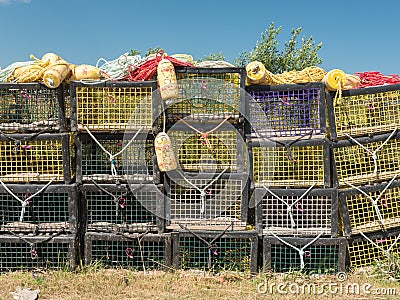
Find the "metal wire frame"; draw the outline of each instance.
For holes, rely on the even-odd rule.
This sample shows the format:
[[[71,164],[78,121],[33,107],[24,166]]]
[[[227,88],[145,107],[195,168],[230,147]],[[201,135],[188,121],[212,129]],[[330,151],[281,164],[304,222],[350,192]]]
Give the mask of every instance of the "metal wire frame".
[[[246,227],[248,207],[248,180],[247,175],[231,173],[225,173],[222,172],[214,174],[206,174],[208,173],[194,174],[189,173],[183,174],[179,174],[169,173],[164,180],[165,192],[166,196],[164,204],[164,212],[167,229],[175,229],[182,225],[192,229],[207,230],[220,230],[233,223],[233,230],[244,230]]]
[[[76,161],[76,183],[87,183],[93,180],[104,183],[115,183],[116,181],[138,183],[152,183],[154,179],[154,174],[158,169],[155,162],[154,141],[153,135],[138,132],[138,134],[104,133],[93,133],[90,135],[87,133],[79,133],[75,135]]]
[[[315,188],[311,186],[307,189],[270,189],[266,187],[256,188],[253,192],[253,197],[255,197],[255,217],[256,229],[260,235],[269,235],[272,233],[283,236],[296,236],[300,237],[315,236],[321,233],[326,236],[338,237],[338,194],[337,189],[326,188],[326,189]]]
[[[178,120],[177,115],[181,118],[189,117],[199,120],[207,120],[224,117],[231,115],[237,118],[245,111],[244,94],[243,94],[246,76],[244,68],[199,68],[177,67],[175,70],[179,89],[178,98],[166,102],[168,106],[166,115],[168,123],[174,123]]]
[[[42,182],[46,183],[52,180],[59,182],[70,183],[72,180],[69,133],[46,133],[24,134],[10,134],[0,133],[0,179],[4,182],[11,182],[15,183],[28,182],[33,182],[37,183]]]
[[[399,228],[371,233],[364,233],[360,230],[357,235],[354,235],[348,239],[348,245],[349,265],[353,268],[363,267],[375,264],[386,260],[393,255],[400,255],[400,233]]]
[[[296,139],[252,139],[246,143],[250,152],[249,156],[251,160],[250,166],[251,170],[250,175],[255,187],[261,187],[263,183],[266,187],[284,187],[297,188],[308,187],[312,185],[316,187],[331,187],[331,174],[329,141],[325,138],[319,139],[303,139],[300,137]]]
[[[121,233],[150,232],[156,232],[160,233],[164,231],[164,220],[160,217],[164,199],[162,186],[151,185],[147,184],[139,185],[129,184],[98,184],[93,181],[91,184],[84,184],[79,188],[83,199],[82,220],[86,231],[96,232]]]
[[[0,211],[1,217],[0,232],[6,232],[11,231],[17,233],[22,233],[26,234],[31,233],[37,234],[57,232],[63,229],[67,233],[77,233],[78,229],[78,216],[79,204],[76,184],[70,184],[66,185],[56,184],[37,185],[33,184],[12,184],[4,185],[3,182],[0,188]]]
[[[330,273],[334,274],[345,271],[346,259],[346,239],[342,237],[332,238],[324,238],[319,236],[306,238],[292,237],[280,237],[276,235],[263,237],[263,267],[267,270],[271,270],[279,273],[300,270],[307,273],[325,274]]]
[[[365,233],[399,227],[400,221],[400,182],[396,174],[389,182],[359,187],[355,187],[339,191],[339,195],[342,215],[344,224],[344,235],[349,236],[356,234],[360,231]]]
[[[0,246],[2,250],[0,253],[0,272],[3,273],[11,271],[47,269],[74,269],[77,265],[79,257],[77,239],[77,235],[73,234],[64,234],[56,233],[50,236],[33,236],[19,235],[12,233],[0,235]]]
[[[382,86],[368,87],[365,88],[342,91],[342,96],[336,104],[334,100],[336,94],[327,92],[327,110],[330,127],[330,138],[333,140],[346,138],[346,134],[356,137],[385,133],[400,127],[400,111],[399,107],[400,99],[400,85],[386,85]]]
[[[226,270],[256,273],[258,270],[258,237],[256,231],[234,231],[226,230],[229,226],[223,231],[185,230],[172,233],[173,256],[172,261],[174,267],[178,269],[198,269],[216,271]]]
[[[249,120],[251,127],[251,133],[253,137],[259,137],[263,136],[270,137],[291,137],[300,136],[308,133],[311,129],[313,135],[319,135],[323,138],[326,134],[325,89],[323,82],[312,82],[314,83],[298,84],[272,85],[257,85],[247,86],[246,89],[253,101],[245,101],[248,106]],[[264,120],[268,120],[267,124]]]
[[[100,264],[105,267],[119,267],[129,269],[147,270],[148,269],[161,269],[170,268],[171,264],[171,237],[169,233],[161,234],[140,233],[128,234],[115,234],[88,232],[85,235],[84,248],[84,261],[86,265],[93,263]]]
[[[200,123],[179,123],[170,128],[167,133],[171,140],[178,164],[183,171],[190,172],[219,172],[228,167],[228,172],[241,173],[245,171],[248,162],[245,140],[242,129],[234,126],[225,124],[220,122],[219,124],[207,123],[208,124]]]
[[[400,134],[395,130],[390,133],[368,137],[354,138],[348,135],[347,140],[339,140],[332,143],[332,162],[333,170],[332,175],[334,187],[349,188],[349,184],[359,186],[369,184],[378,183],[383,181],[392,179],[395,174],[399,174],[400,166],[399,167],[400,155]]]
[[[158,97],[154,96],[153,92],[157,89],[157,85],[156,81],[137,82],[108,82],[86,83],[76,81],[72,81],[70,86],[71,102],[71,131],[84,131],[84,127],[88,127],[91,132],[123,132],[126,130],[136,130],[142,127],[147,132],[155,130],[156,126],[155,122],[159,114],[159,108]]]
[[[45,132],[63,132],[67,130],[64,99],[63,98],[63,84],[54,89],[48,88],[43,83],[0,83],[0,131],[10,133]]]

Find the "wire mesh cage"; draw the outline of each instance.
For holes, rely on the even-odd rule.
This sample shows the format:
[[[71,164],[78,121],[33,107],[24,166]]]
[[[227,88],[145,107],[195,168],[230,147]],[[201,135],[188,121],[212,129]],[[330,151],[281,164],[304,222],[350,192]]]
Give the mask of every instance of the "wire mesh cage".
[[[274,234],[273,236],[263,236],[263,260],[264,268],[280,273],[295,271],[300,271],[311,274],[323,274],[336,273],[345,271],[346,259],[346,239],[342,237],[332,238],[323,238],[319,235],[315,237],[299,238],[301,237],[280,237]]]
[[[229,172],[244,172],[246,167],[247,157],[247,152],[243,134],[241,130],[229,125],[207,124],[199,123],[197,124],[180,124],[173,127],[167,132],[173,146],[173,150],[176,156],[178,164],[183,171],[190,172],[220,172],[225,169]]]
[[[361,231],[365,233],[399,227],[400,221],[400,182],[394,179],[398,176],[394,176],[391,181],[368,186],[356,187],[349,189],[340,191],[339,194],[341,207],[341,211],[344,223],[344,232],[348,237]]]
[[[175,70],[179,88],[178,98],[166,101],[167,107],[167,119],[169,123],[174,123],[180,118],[208,119],[223,118],[230,116],[237,119],[244,111],[245,107],[242,90],[244,89],[246,76],[244,68],[197,68],[177,67]]]
[[[341,140],[332,143],[333,151],[333,183],[335,187],[350,188],[352,184],[358,186],[368,184],[378,183],[386,180],[390,180],[395,174],[399,174],[400,166],[399,167],[400,157],[400,135],[394,131],[391,133],[367,137],[353,138],[349,136],[347,140]]]
[[[84,83],[72,80],[70,89],[71,97],[71,131],[84,131],[85,127],[94,132],[123,132],[126,130],[137,130],[140,128],[145,132],[154,130],[154,123],[158,115],[159,106],[157,102],[157,97],[152,96],[157,87],[156,81],[137,82],[110,82]]]
[[[325,94],[325,88],[323,82],[312,82],[314,83],[300,84],[270,85],[257,85],[247,86],[246,90],[251,97],[251,101],[247,101],[249,117],[253,136],[280,137],[293,137],[307,134],[311,131],[313,135],[320,135],[323,137],[326,133]],[[266,124],[265,120],[269,121]]]
[[[92,231],[116,233],[155,232],[162,232],[164,223],[160,217],[161,213],[160,210],[163,204],[163,191],[162,187],[154,185],[103,184],[91,183],[93,184],[84,184],[79,188],[83,196],[84,204],[83,212],[86,231]]]
[[[46,132],[61,132],[67,130],[64,100],[63,97],[63,86],[53,89],[47,88],[44,84],[38,83],[0,83],[0,131],[8,133]]]
[[[173,257],[172,261],[175,268],[184,269],[196,269],[218,271],[224,270],[256,273],[258,266],[258,237],[255,231],[184,231],[172,233],[173,253]]]
[[[171,239],[170,234],[159,234],[141,233],[119,235],[115,234],[87,232],[85,235],[85,249],[84,253],[85,264],[95,263],[104,267],[119,267],[129,269],[143,270],[152,269],[163,269],[171,265]]]
[[[153,182],[155,165],[154,142],[154,136],[146,134],[125,134],[93,133],[78,133],[75,138],[76,154],[76,182],[81,183],[89,182],[92,180],[99,182],[108,183],[118,181],[137,183],[149,183]]]
[[[31,233],[38,234],[56,232],[63,230],[68,233],[76,233],[78,229],[78,207],[77,188],[76,184],[65,185],[55,184],[38,185],[30,184],[14,184],[4,185],[0,186],[0,209],[1,219],[0,232],[7,232],[22,233],[26,234]]]
[[[287,187],[298,188],[307,187],[314,185],[317,187],[331,187],[331,176],[330,157],[329,142],[326,138],[320,139],[306,139],[298,138],[293,140],[279,139],[267,140],[257,139],[253,139],[247,144],[251,152],[250,157],[252,159],[251,168],[251,175],[255,187],[262,187],[262,185],[269,187]]]
[[[399,227],[395,229],[364,234],[361,230],[358,234],[351,237],[348,242],[349,266],[355,268],[373,265],[381,262],[386,261],[391,257],[400,255],[400,234]]]
[[[330,138],[334,140],[346,138],[346,135],[357,137],[388,132],[400,127],[400,111],[399,107],[400,95],[400,85],[381,85],[383,86],[368,87],[359,89],[347,90],[342,92],[342,98],[336,99],[333,93],[327,94],[328,99],[327,101],[328,115],[330,127]]]
[[[76,268],[78,259],[78,251],[76,235],[62,234],[55,234],[48,236],[32,236],[7,234],[5,235],[0,235],[0,246],[2,250],[0,253],[0,272],[4,273],[9,271],[51,269],[58,269],[63,270]]]
[[[42,182],[46,183],[50,181],[70,183],[72,179],[72,173],[70,151],[70,137],[68,133],[39,133],[34,134],[0,134],[0,179],[4,182],[13,182],[17,183],[26,182]]]
[[[336,237],[338,234],[338,200],[337,189],[320,189],[311,187],[307,189],[270,189],[266,187],[260,188],[256,188],[253,193],[255,198],[256,218],[256,227],[259,234],[268,235],[273,234],[285,236],[297,236],[302,237],[311,236],[315,236],[322,232],[326,236]]]
[[[246,228],[248,200],[248,186],[247,177],[237,174],[203,174],[192,177],[188,174],[176,174],[176,176],[168,176],[164,182],[166,194],[165,206],[164,210],[167,229],[179,229],[181,225],[185,226],[192,229],[214,230],[223,229],[231,224],[234,230],[242,230]]]

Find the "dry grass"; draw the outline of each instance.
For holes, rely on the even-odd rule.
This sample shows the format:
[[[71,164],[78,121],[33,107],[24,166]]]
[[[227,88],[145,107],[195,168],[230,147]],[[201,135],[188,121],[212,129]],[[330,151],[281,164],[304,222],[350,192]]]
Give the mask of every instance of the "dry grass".
[[[143,272],[119,269],[106,269],[94,268],[88,270],[73,272],[68,271],[28,272],[11,272],[0,275],[0,299],[13,299],[10,293],[16,290],[17,286],[40,290],[40,299],[153,299],[273,299],[277,300],[285,299],[397,299],[400,294],[400,284],[396,281],[388,281],[375,277],[371,277],[369,273],[353,272],[345,281],[341,282],[334,276],[309,276],[298,273],[280,274],[269,274],[261,273],[256,276],[248,274],[228,272],[218,274],[196,271],[151,271]],[[348,284],[356,284],[362,287],[363,284],[371,284],[370,294],[361,292],[357,294],[349,294]],[[374,295],[376,288],[384,288],[391,293],[396,292],[396,296],[380,296]],[[265,294],[260,293],[257,287],[265,288],[264,279],[268,279],[268,288],[274,285],[273,292],[269,291]],[[301,293],[301,286],[316,286],[316,292]],[[280,293],[277,289],[277,284],[286,284],[284,290],[287,294]],[[330,282],[338,292],[332,293],[328,286]],[[322,296],[317,294],[323,291]],[[300,287],[299,292],[295,291]]]

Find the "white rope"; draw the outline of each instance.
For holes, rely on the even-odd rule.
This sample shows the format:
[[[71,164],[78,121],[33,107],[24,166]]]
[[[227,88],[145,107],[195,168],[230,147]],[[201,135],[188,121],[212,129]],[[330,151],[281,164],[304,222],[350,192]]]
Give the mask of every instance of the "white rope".
[[[114,158],[118,156],[124,152],[127,148],[135,139],[143,127],[141,127],[133,137],[118,153],[114,154],[111,153],[107,150],[104,147],[93,135],[87,127],[88,126],[84,126],[85,130],[87,131],[89,135],[104,152],[109,156],[109,160],[111,164],[111,172],[112,176],[117,176],[117,170],[115,166],[115,162]]]
[[[322,232],[316,237],[304,246],[301,248],[297,248],[296,246],[292,245],[286,241],[282,239],[278,236],[271,232],[271,234],[283,243],[288,246],[298,251],[300,258],[300,268],[303,269],[305,265],[304,260],[305,251],[303,250],[305,249],[319,239],[323,232]]]
[[[392,249],[395,245],[399,239],[400,238],[400,234],[398,235],[394,241],[386,251],[383,247],[382,247],[376,243],[366,236],[363,232],[359,230],[359,233],[373,245],[379,249],[383,252],[384,252],[387,257],[390,257],[390,253]]]
[[[133,56],[128,53],[125,53],[120,56],[114,60],[108,61],[103,58],[99,58],[96,64],[96,67],[105,74],[112,80],[119,80],[127,76],[129,71],[129,66],[136,66],[142,59],[140,55],[135,55]],[[103,62],[101,66],[98,65]]]
[[[22,204],[20,205],[22,206],[20,215],[19,222],[23,222],[23,218],[25,213],[26,207],[31,199],[42,192],[43,191],[53,182],[53,180],[57,178],[58,177],[56,177],[52,179],[44,186],[38,191],[35,193],[31,195],[24,200],[21,199],[17,196],[5,185],[1,179],[0,178],[0,183],[7,192],[11,195]]]
[[[290,204],[283,199],[275,194],[263,184],[262,185],[264,188],[266,190],[276,198],[285,204],[287,208],[287,213],[289,214],[291,222],[292,228],[296,228],[296,222],[294,221],[293,212],[293,207],[297,202],[301,201],[304,197],[315,185],[316,184],[314,184],[307,189],[304,193],[291,204],[289,205]]]
[[[344,134],[358,145],[364,149],[372,158],[374,162],[374,173],[373,171],[374,176],[377,176],[378,170],[377,159],[377,153],[393,136],[396,133],[397,129],[398,128],[395,128],[386,140],[377,148],[373,151],[369,149],[360,143],[355,139],[349,135],[350,134],[344,133]]]
[[[376,214],[381,225],[384,225],[383,220],[383,218],[378,205],[378,202],[383,195],[389,187],[393,182],[397,176],[397,174],[396,174],[375,199],[371,196],[359,188],[347,182],[344,183],[348,184],[351,187],[359,191],[360,192],[370,200],[374,208]]]
[[[191,182],[179,171],[178,171],[181,175],[182,177],[185,181],[199,192],[201,197],[201,202],[200,215],[203,216],[205,212],[205,203],[207,192],[206,194],[206,189],[210,186],[217,180],[221,177],[223,173],[227,171],[228,167],[226,167],[223,171],[219,173],[217,177],[216,177],[211,181],[202,189],[201,189]]]

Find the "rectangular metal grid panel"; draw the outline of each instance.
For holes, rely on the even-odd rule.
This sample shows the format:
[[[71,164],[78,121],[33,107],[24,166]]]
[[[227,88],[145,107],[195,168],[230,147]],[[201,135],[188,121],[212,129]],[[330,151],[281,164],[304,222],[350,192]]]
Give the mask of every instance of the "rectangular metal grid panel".
[[[0,131],[11,133],[38,132],[54,132],[66,130],[66,122],[65,109],[63,99],[63,85],[55,89],[51,89],[40,83],[0,83]]]
[[[223,229],[232,224],[234,230],[245,229],[247,216],[247,183],[245,178],[238,176],[222,177],[218,178],[214,177],[192,178],[177,177],[165,179],[166,193],[165,212],[168,228],[178,228],[182,225],[195,229]]]
[[[342,216],[343,217],[345,233],[348,237],[361,231],[365,233],[399,227],[400,221],[400,181],[397,180],[369,186],[358,187],[339,192]]]
[[[200,171],[205,172],[220,172],[226,169],[226,172],[243,172],[246,165],[246,158],[244,138],[239,131],[235,130],[230,126],[227,128],[221,127],[209,134],[204,138],[203,134],[196,132],[185,126],[185,129],[174,129],[167,132],[171,140],[178,164],[182,170],[189,172],[196,172]],[[205,132],[209,130],[213,130],[218,124],[214,126],[202,125],[198,128]]]
[[[158,108],[158,104],[154,102],[157,97],[153,97],[153,93],[157,88],[157,83],[154,80],[145,82],[104,82],[95,84],[89,83],[71,82],[71,129],[74,131],[84,131],[85,125],[90,131],[97,132],[105,132],[116,131],[123,132],[126,130],[137,130],[141,127],[144,132],[152,131],[156,115]]]
[[[78,256],[77,243],[75,235],[43,236],[26,236],[0,235],[0,246],[2,250],[0,253],[0,272],[4,273],[10,271],[48,269],[59,269],[64,270],[66,267],[71,269],[77,266],[77,258]]]
[[[393,230],[382,232],[382,231],[373,233],[359,234],[351,238],[348,243],[348,248],[350,267],[355,268],[373,265],[380,261],[384,261],[391,255],[400,255],[400,230],[397,228]]]
[[[71,180],[71,165],[69,135],[68,133],[42,133],[40,134],[6,134],[0,135],[0,177],[3,182],[42,182],[46,183],[50,181],[57,182],[63,181],[68,184]]]
[[[264,267],[275,272],[281,273],[300,270],[303,272],[314,274],[334,274],[345,271],[346,255],[346,239],[341,237],[337,238],[310,238],[285,237],[263,236],[263,261]],[[303,256],[300,252],[300,250],[304,251]],[[302,259],[303,257],[303,265],[302,266]]]
[[[244,103],[241,99],[242,91],[245,85],[245,80],[246,76],[243,68],[194,68],[178,67],[175,69],[178,82],[179,93],[177,99],[166,101],[168,122],[173,123],[177,121],[177,115],[181,118],[207,119],[224,118],[228,116],[237,117],[243,112]]]
[[[90,182],[90,180],[107,183],[107,182],[124,181],[144,183],[148,183],[153,181],[153,174],[155,161],[154,142],[152,135],[140,134],[134,138],[135,134],[118,134],[94,133],[91,135],[83,133],[78,133],[75,138],[77,167],[76,182],[81,183]],[[116,174],[113,173],[112,166],[114,163]],[[110,161],[110,154],[114,157]]]
[[[163,266],[171,266],[171,239],[170,234],[140,234],[120,235],[100,233],[88,233],[85,234],[85,263],[89,264],[93,263],[100,264],[104,267],[119,267],[129,269],[143,270],[152,269],[163,269]]]
[[[256,207],[256,226],[259,233],[266,235],[273,233],[277,235],[288,236],[316,236],[321,233],[328,236],[335,237],[338,235],[338,197],[336,189],[274,189],[256,188],[254,192]]]
[[[343,140],[333,143],[333,165],[334,169],[333,177],[334,185],[344,188],[350,188],[349,184],[358,186],[380,182],[391,179],[395,174],[399,174],[400,168],[400,135],[385,134],[371,137],[363,137],[355,139]]]
[[[163,190],[155,185],[138,185],[106,184],[83,184],[80,188],[85,203],[84,216],[87,231],[109,232],[114,233],[155,231],[162,232],[163,228],[161,220],[156,215],[162,205],[163,197]]]
[[[263,183],[266,187],[291,187],[296,188],[307,187],[314,185],[317,187],[329,187],[331,183],[329,146],[329,142],[325,139],[309,139],[307,140],[296,140],[292,141],[278,140],[265,141],[253,140],[250,143],[252,166],[252,175],[255,187],[261,187]]]
[[[63,229],[67,232],[72,233],[77,233],[78,208],[77,189],[76,184],[66,185],[53,184],[55,185],[10,184],[5,187],[0,186],[0,208],[1,218],[0,231],[5,232],[10,231],[16,233],[34,233],[57,232]]]
[[[215,231],[193,231],[191,232],[184,232],[174,233],[172,237],[173,241],[173,264],[175,268],[184,269],[195,269],[219,271],[224,270],[257,273],[258,247],[258,237],[256,232],[252,231],[225,232]]]
[[[388,132],[400,127],[400,111],[399,107],[400,95],[400,85],[385,85],[387,86],[370,87],[358,89],[343,91],[341,99],[335,99],[335,94],[329,94],[329,100],[327,102],[329,122],[331,126],[330,133],[332,139],[338,139],[345,138],[347,134],[355,137]]]
[[[251,101],[247,101],[249,108],[249,119],[252,129],[252,135],[256,136],[279,137],[288,137],[299,136],[307,134],[311,131],[313,135],[326,135],[325,98],[324,84],[320,82],[304,84],[272,85],[257,85],[245,87],[252,98]]]

